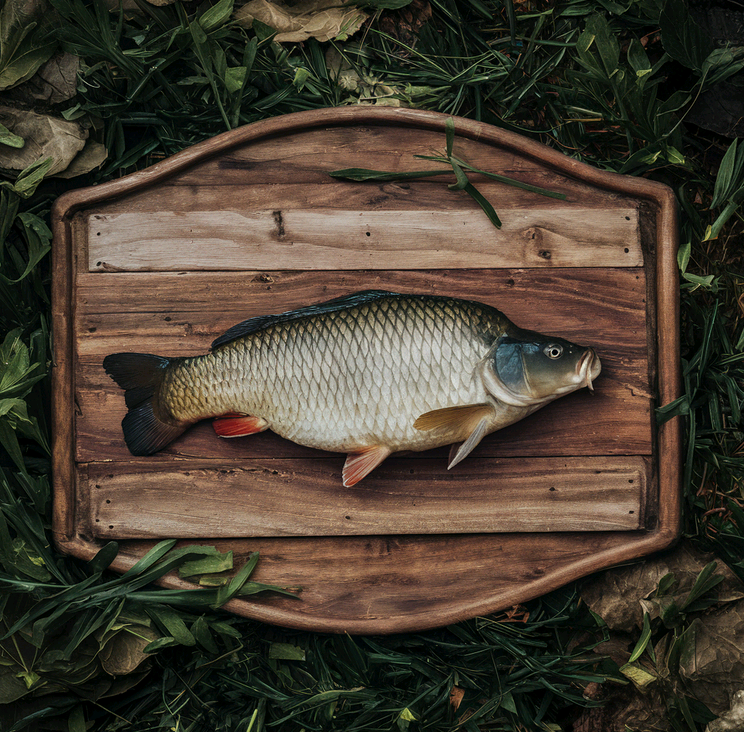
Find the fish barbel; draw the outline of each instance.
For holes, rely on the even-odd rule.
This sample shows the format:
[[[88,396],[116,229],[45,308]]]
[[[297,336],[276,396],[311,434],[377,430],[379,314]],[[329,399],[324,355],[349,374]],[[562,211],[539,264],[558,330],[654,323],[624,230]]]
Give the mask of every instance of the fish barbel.
[[[148,455],[159,451],[197,421],[213,417],[215,431],[222,437],[244,436],[270,429],[285,438],[313,448],[348,453],[343,472],[344,486],[354,485],[392,453],[405,450],[418,451],[451,444],[450,469],[468,455],[487,434],[518,421],[558,397],[591,384],[602,369],[595,350],[517,327],[495,308],[481,303],[441,296],[407,295],[381,291],[366,291],[277,315],[258,316],[236,325],[214,341],[210,353],[189,357],[167,358],[148,354],[120,353],[107,356],[103,363],[106,372],[124,389],[128,411],[122,423],[125,441],[132,455]]]

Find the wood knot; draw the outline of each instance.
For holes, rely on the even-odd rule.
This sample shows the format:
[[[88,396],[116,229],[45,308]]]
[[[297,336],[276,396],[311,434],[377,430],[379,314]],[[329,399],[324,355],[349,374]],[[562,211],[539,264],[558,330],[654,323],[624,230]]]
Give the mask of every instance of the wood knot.
[[[282,211],[280,210],[276,210],[272,212],[275,225],[275,229],[274,233],[277,239],[283,239],[286,234],[284,221]]]

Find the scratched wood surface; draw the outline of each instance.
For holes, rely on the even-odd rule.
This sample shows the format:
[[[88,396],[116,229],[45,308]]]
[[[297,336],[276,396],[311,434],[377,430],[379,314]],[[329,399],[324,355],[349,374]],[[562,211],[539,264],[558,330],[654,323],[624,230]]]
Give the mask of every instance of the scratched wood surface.
[[[69,194],[56,210],[55,309],[58,333],[66,333],[66,348],[55,373],[58,397],[55,403],[55,528],[61,547],[85,557],[102,541],[122,541],[121,570],[158,537],[215,541],[247,553],[260,550],[263,581],[306,586],[302,600],[272,599],[266,606],[238,600],[234,611],[301,628],[386,632],[434,625],[518,600],[655,544],[668,540],[669,488],[661,477],[653,409],[659,386],[656,246],[660,243],[656,209],[620,185],[592,185],[575,168],[502,133],[463,120],[457,153],[480,167],[563,193],[567,200],[558,200],[473,177],[501,214],[504,226],[495,230],[468,196],[448,190],[444,179],[370,184],[342,182],[326,174],[335,168],[429,169],[433,164],[412,157],[443,146],[443,118],[386,112],[368,119],[345,110],[323,110],[295,123],[288,119],[264,124],[265,134],[216,138],[172,170],[118,181],[113,189]],[[102,359],[111,352],[132,351],[178,356],[204,353],[213,339],[238,321],[372,288],[463,297],[490,303],[522,327],[555,334],[596,348],[604,366],[593,395],[584,389],[485,439],[454,471],[446,471],[446,449],[392,457],[353,489],[341,488],[342,456],[298,446],[269,432],[235,440],[219,440],[207,422],[196,426],[156,456],[134,458],[123,443],[120,424],[125,411],[122,391],[103,373]],[[502,577],[466,600],[458,588],[445,602],[432,577],[443,563],[467,573],[471,560]],[[316,558],[291,567],[277,557],[295,556],[312,541]],[[381,536],[388,536],[384,564],[369,561]],[[327,558],[343,553],[344,568]],[[538,545],[546,552],[535,565]]]
[[[191,460],[184,466],[171,460],[154,460],[129,473],[111,472],[111,465],[91,464],[86,487],[93,535],[108,538],[176,538],[272,536],[372,535],[383,525],[387,534],[418,534],[581,531],[632,531],[642,527],[647,464],[641,457],[603,457],[576,459],[556,458],[491,460],[475,459],[468,467],[448,474],[433,461],[422,461],[412,469],[410,461],[393,458],[356,487],[340,487],[340,459],[255,461]],[[457,512],[453,514],[453,494],[457,496]]]

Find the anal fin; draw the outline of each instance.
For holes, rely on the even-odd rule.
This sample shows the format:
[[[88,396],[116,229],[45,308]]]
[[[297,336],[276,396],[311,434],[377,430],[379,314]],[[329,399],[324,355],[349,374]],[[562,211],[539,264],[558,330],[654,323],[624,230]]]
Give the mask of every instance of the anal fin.
[[[344,487],[351,487],[361,480],[384,461],[392,452],[389,448],[382,446],[377,445],[370,446],[348,454],[342,472],[343,483]]]
[[[213,427],[217,435],[224,438],[242,437],[261,432],[268,429],[269,425],[267,421],[262,418],[249,415],[233,414],[228,414],[213,419]]]

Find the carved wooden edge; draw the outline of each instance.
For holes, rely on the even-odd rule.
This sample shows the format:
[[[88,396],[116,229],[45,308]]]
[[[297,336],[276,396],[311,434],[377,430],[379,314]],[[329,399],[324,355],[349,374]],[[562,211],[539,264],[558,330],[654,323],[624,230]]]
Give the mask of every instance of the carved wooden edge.
[[[62,214],[59,197],[53,205],[51,214],[53,235],[51,277],[52,315],[51,319],[52,353],[51,387],[52,391],[51,420],[51,438],[53,477],[52,486],[53,494],[52,529],[54,538],[61,550],[67,552],[66,546],[74,537],[74,498],[76,491],[74,436],[74,369],[72,279],[72,243],[71,220]]]
[[[75,534],[74,517],[75,471],[73,449],[75,408],[73,386],[74,369],[72,279],[72,215],[81,208],[159,183],[201,160],[245,143],[282,133],[326,125],[396,124],[443,131],[448,114],[409,109],[346,107],[299,112],[258,122],[205,141],[145,170],[108,183],[62,194],[53,205],[52,303],[53,360],[52,455],[54,470],[53,536],[60,550],[86,560],[95,555],[99,547]],[[458,605],[455,609],[379,619],[356,619],[342,622],[333,618],[309,618],[291,610],[271,607],[247,600],[232,600],[225,609],[262,621],[306,630],[360,633],[389,633],[430,628],[488,613],[539,596],[587,574],[667,548],[680,538],[682,421],[677,416],[658,427],[659,520],[656,528],[622,546],[599,552],[500,595]],[[678,245],[676,200],[673,191],[665,184],[603,171],[572,159],[540,143],[476,121],[457,118],[456,134],[505,147],[550,166],[561,172],[589,184],[648,200],[657,206],[656,257],[657,360],[660,404],[667,404],[682,394],[679,324],[679,285],[676,253]],[[131,558],[120,558],[110,568],[123,572],[135,563]],[[176,578],[167,579],[168,586],[184,588],[192,586]]]
[[[394,615],[379,615],[367,618],[340,618],[336,616],[313,616],[282,607],[271,606],[261,599],[240,598],[229,601],[222,608],[235,614],[261,622],[299,630],[315,632],[387,635],[428,630],[486,615],[532,600],[591,574],[667,548],[678,538],[669,532],[650,532],[643,536],[635,532],[627,532],[625,541],[620,547],[613,546],[598,552],[591,553],[564,566],[505,591],[496,591],[492,596],[471,600],[460,596],[453,607],[408,611]],[[91,560],[102,546],[79,537],[58,544],[61,550],[84,560]],[[174,575],[159,579],[155,584],[172,589],[196,589],[196,585]],[[121,573],[130,569],[142,557],[129,555],[118,555],[109,568]]]

